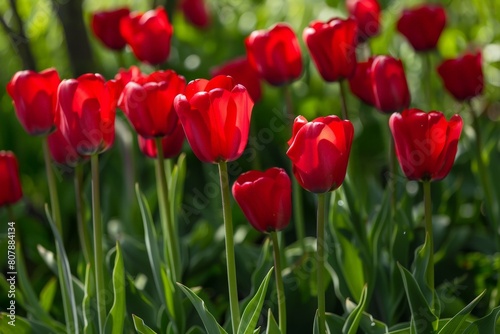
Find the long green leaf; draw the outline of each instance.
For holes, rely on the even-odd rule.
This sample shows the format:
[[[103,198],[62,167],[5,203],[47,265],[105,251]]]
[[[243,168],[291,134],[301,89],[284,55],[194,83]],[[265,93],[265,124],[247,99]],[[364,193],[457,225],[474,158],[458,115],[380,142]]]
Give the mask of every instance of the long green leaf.
[[[123,259],[120,244],[116,241],[116,252],[114,268],[112,273],[113,289],[114,301],[106,320],[105,329],[105,333],[122,334],[124,325],[126,311],[125,298],[125,273]]]
[[[428,263],[430,260],[431,250],[428,242],[428,238],[426,238],[424,244],[418,248],[415,252],[415,260],[413,264],[413,275],[419,287],[423,294],[426,299],[427,303],[431,303],[433,298],[431,290],[429,288],[427,281],[427,271]],[[435,299],[436,305],[439,304],[438,299]]]
[[[475,321],[467,327],[463,334],[473,334],[494,333],[498,333],[498,326],[496,325],[498,317],[500,316],[500,305],[492,310],[489,314],[482,318]]]
[[[157,334],[156,332],[146,325],[142,319],[134,314],[132,316],[135,329],[136,329],[137,333],[142,334]]]
[[[62,239],[56,226],[52,220],[52,216],[49,211],[48,205],[45,203],[45,211],[55,239],[58,258],[57,262],[59,273],[59,277],[61,281],[61,286],[63,299],[63,303],[65,307],[65,313],[66,321],[70,321],[70,323],[66,323],[66,326],[70,332],[77,334],[79,333],[79,329],[77,311],[72,279],[69,263]]]
[[[180,283],[176,283],[180,288],[186,295],[189,299],[197,311],[207,331],[207,333],[214,334],[218,333],[223,334],[228,334],[217,322],[214,317],[209,311],[206,307],[205,302],[199,297],[191,290],[187,287]]]
[[[474,308],[485,294],[487,290],[485,290],[452,318],[439,332],[438,334],[457,334],[461,331],[461,327],[464,322]]]
[[[281,332],[277,323],[272,313],[271,309],[268,309],[268,319],[267,323],[266,334],[281,334]]]
[[[46,312],[50,311],[57,289],[57,281],[53,276],[45,285],[40,293],[40,305]]]
[[[403,280],[414,324],[418,324],[418,326],[414,325],[414,331],[418,334],[426,334],[431,333],[434,329],[434,325],[437,324],[438,319],[431,310],[417,282],[410,272],[398,263],[398,264]]]
[[[326,320],[327,334],[342,334],[342,328],[344,327],[345,321],[343,318],[335,314],[329,313],[327,312],[325,315]],[[316,310],[316,314],[314,319],[313,328],[313,334],[319,334],[318,313]]]
[[[254,296],[250,301],[246,307],[243,313],[238,329],[238,334],[252,334],[254,331],[259,318],[266,294],[268,285],[273,269],[271,268],[262,282],[259,288]]]
[[[346,334],[353,334],[357,333],[358,328],[363,315],[363,312],[366,306],[367,296],[367,286],[365,285],[363,289],[361,294],[361,298],[359,304],[355,308],[349,315],[343,327],[342,332]]]
[[[91,334],[95,333],[94,325],[92,320],[96,312],[92,308],[92,301],[94,297],[95,291],[93,269],[89,262],[87,265],[85,277],[85,292],[84,297],[82,302],[83,318],[83,325],[84,323],[83,332],[85,334]]]

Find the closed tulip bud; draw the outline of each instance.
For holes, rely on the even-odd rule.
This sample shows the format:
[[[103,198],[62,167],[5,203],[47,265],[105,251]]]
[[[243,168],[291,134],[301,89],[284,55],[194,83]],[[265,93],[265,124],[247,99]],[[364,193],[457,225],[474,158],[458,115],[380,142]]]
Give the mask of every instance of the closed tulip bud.
[[[294,121],[292,138],[288,142],[289,148],[286,154],[292,162],[293,166],[293,172],[299,184],[308,191],[315,193],[324,193],[339,188],[345,177],[353,138],[354,130],[350,121],[341,119],[333,115],[331,116],[321,117],[309,122],[302,116],[298,116]]]
[[[161,138],[162,148],[163,154],[163,158],[166,159],[174,157],[180,154],[184,141],[185,137],[184,132],[182,126],[178,123],[172,133]],[[145,138],[139,135],[138,138],[138,144],[140,149],[143,154],[150,158],[157,158],[157,150],[156,143],[155,139]]]
[[[264,79],[271,85],[278,86],[289,83],[299,78],[302,73],[302,59],[300,47],[297,37],[291,27],[285,23],[279,23],[267,30],[258,30],[251,33],[245,40],[245,44],[247,52],[247,56],[250,63],[260,75]]]
[[[59,165],[74,168],[85,161],[89,158],[88,156],[80,155],[67,139],[65,138],[60,130],[56,130],[47,137],[48,145],[51,156],[54,161]]]
[[[440,180],[447,176],[453,164],[457,150],[458,142],[461,133],[463,122],[459,115],[453,115],[449,122],[441,112],[433,111],[426,113],[418,109],[405,110],[401,113],[394,113],[391,117],[389,121],[390,128],[394,139],[396,150],[396,154],[401,168],[408,179],[412,180],[431,181]]]
[[[251,225],[259,232],[269,232],[282,230],[288,226],[291,216],[291,181],[284,169],[274,167],[269,169],[264,172],[253,170],[240,175],[233,185],[232,190],[233,196]]]
[[[438,5],[433,5],[425,4],[414,8],[404,10],[397,23],[397,30],[406,37],[408,41],[416,51],[426,51],[435,49],[440,36],[446,24],[446,14],[444,8]]]
[[[261,83],[261,79],[258,73],[250,64],[247,57],[240,57],[229,61],[211,70],[211,75],[214,77],[218,75],[227,75],[232,76],[236,83],[245,86],[249,93],[255,103],[259,101],[261,97],[262,92]]]
[[[408,107],[410,103],[410,94],[403,65],[400,60],[387,56],[378,56],[374,58],[371,68],[371,75],[373,87],[374,101],[377,109],[385,113],[390,113],[403,110]]]
[[[91,22],[92,30],[95,36],[107,47],[113,50],[120,50],[124,48],[126,44],[126,42],[120,31],[120,22],[122,18],[126,17],[130,14],[130,10],[127,8],[121,8],[114,10],[94,12],[92,15]]]
[[[334,18],[326,22],[314,21],[310,23],[303,33],[303,38],[308,48],[315,65],[323,79],[328,82],[335,82],[346,78],[350,78],[354,74],[356,67],[356,56],[357,30],[356,21],[351,18],[344,20],[338,18]]]
[[[116,84],[113,80],[106,82],[100,74],[93,74],[89,73],[81,76],[76,79],[63,80],[58,89],[58,113],[60,116],[60,125],[59,129],[62,134],[73,147],[78,154],[83,155],[91,155],[101,153],[109,149],[114,141],[115,133],[115,128]]]
[[[19,174],[19,170],[17,160],[15,156],[12,152],[8,151],[0,151],[0,207],[14,204],[20,200],[23,196],[22,191]]]
[[[371,37],[378,35],[380,30],[380,15],[381,9],[379,4],[377,0],[346,0],[346,6],[349,13],[356,21],[357,25],[357,40],[361,43],[365,41]]]
[[[365,62],[359,62],[356,67],[355,73],[349,80],[349,85],[351,92],[365,103],[372,106],[375,106],[375,99],[373,89],[373,82],[371,73],[372,71],[373,57],[371,57]]]
[[[254,104],[249,94],[244,86],[235,83],[231,76],[217,76],[210,80],[200,79],[189,82],[184,94],[179,94],[174,101],[174,106],[184,130],[187,139],[195,155],[204,162],[218,163],[222,161],[232,161],[238,159],[242,154],[247,144],[252,110]]]
[[[210,12],[204,0],[181,0],[180,4],[180,8],[187,20],[193,25],[199,28],[205,28],[209,26],[211,22]]]
[[[439,66],[437,70],[443,81],[445,87],[458,101],[468,100],[482,93],[484,86],[484,80],[482,68],[481,52],[476,54],[470,54],[468,53],[460,57],[443,61]]]
[[[133,12],[128,16],[123,18],[120,22],[120,30],[122,35],[131,48],[134,54],[140,61],[154,65],[160,64],[166,61],[170,53],[170,43],[173,32],[173,28],[168,19],[167,13],[161,6],[156,9],[148,11],[144,13],[140,12]]]
[[[12,99],[16,113],[16,115],[26,132],[31,135],[45,135],[52,132],[55,128],[57,93],[58,86],[61,81],[56,70],[51,68],[38,73],[30,70],[21,71],[17,72],[9,82],[6,88],[8,93]]]
[[[184,92],[185,84],[185,80],[183,76],[177,75],[173,70],[155,72],[135,82],[131,81],[126,85],[118,102],[132,125],[139,135],[146,138],[161,137],[168,135],[174,130],[177,124],[178,118],[173,106],[174,98],[179,94]]]

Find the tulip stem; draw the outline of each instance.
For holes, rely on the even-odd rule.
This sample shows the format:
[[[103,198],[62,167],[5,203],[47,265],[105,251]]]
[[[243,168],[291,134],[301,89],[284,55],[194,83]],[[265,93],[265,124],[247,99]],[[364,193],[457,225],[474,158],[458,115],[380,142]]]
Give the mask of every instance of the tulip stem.
[[[272,239],[274,255],[274,266],[276,285],[278,302],[279,320],[279,326],[281,334],[286,334],[286,302],[283,282],[282,275],[281,262],[280,247],[278,240],[277,234],[274,230],[270,235]]]
[[[292,191],[293,201],[293,214],[297,239],[300,244],[303,254],[305,254],[305,225],[303,217],[304,217],[302,204],[302,190],[300,186],[294,177],[292,180],[293,193]],[[293,105],[291,91],[289,85],[284,85],[284,94],[286,105],[286,116],[287,120],[286,123],[291,129],[291,124],[294,118]]]
[[[230,309],[233,333],[237,333],[240,321],[240,317],[238,300],[236,272],[234,248],[234,240],[231,209],[230,204],[230,199],[229,178],[227,168],[227,164],[224,160],[218,163],[219,171],[223,213],[225,233],[225,243],[226,259],[228,282]]]
[[[77,223],[80,242],[82,249],[85,262],[91,264],[93,263],[92,250],[92,246],[90,237],[89,232],[86,226],[85,221],[85,217],[83,201],[82,193],[83,191],[83,167],[80,165],[76,165],[74,172],[75,198],[76,202],[77,216]]]
[[[14,218],[13,210],[11,205],[7,205],[6,207],[7,211],[7,215],[9,220],[9,222],[13,222],[15,221]]]
[[[435,109],[433,107],[432,86],[432,71],[433,73],[432,63],[431,52],[426,52],[424,56],[426,67],[426,71],[427,79],[425,83],[422,83],[426,86],[426,90],[427,96],[429,109],[431,110]]]
[[[499,227],[499,221],[498,216],[496,211],[495,213],[495,204],[493,191],[491,187],[491,183],[489,179],[489,174],[485,163],[483,159],[481,133],[479,122],[479,120],[474,111],[472,104],[469,99],[469,110],[472,118],[474,131],[475,131],[475,139],[477,159],[478,173],[484,192],[487,213],[489,217],[488,219],[492,225],[494,231],[494,235],[496,247],[497,250],[500,250]]]
[[[318,194],[317,223],[317,288],[318,310],[319,333],[322,334],[326,333],[325,304],[324,278],[325,246],[325,218],[326,196],[325,192]]]
[[[155,138],[155,142],[157,149],[157,157],[155,166],[157,182],[158,202],[162,224],[163,234],[163,241],[165,253],[165,261],[170,264],[169,268],[171,272],[172,278],[175,282],[180,281],[181,265],[178,239],[175,234],[175,230],[173,225],[170,207],[168,184],[166,180],[164,159],[163,152],[163,148],[160,137]]]
[[[427,242],[430,249],[430,255],[427,267],[426,273],[428,285],[431,291],[432,295],[431,309],[434,313],[435,308],[434,291],[434,246],[433,237],[432,214],[431,191],[431,185],[430,181],[423,181],[424,197],[424,213],[425,217],[426,239],[426,244]]]
[[[104,328],[106,316],[106,300],[103,298],[106,296],[104,274],[105,266],[104,268],[103,242],[102,235],[103,233],[101,211],[100,207],[99,178],[99,158],[97,154],[91,156],[92,191],[92,211],[93,215],[94,255],[94,269],[97,304],[97,308],[99,329],[99,333],[104,333]]]
[[[51,206],[52,217],[57,228],[62,237],[63,235],[62,222],[59,203],[58,198],[57,186],[55,181],[54,172],[53,174],[51,159],[49,151],[48,140],[46,136],[43,140],[43,151],[46,171],[48,183],[49,191]]]
[[[340,94],[341,98],[342,114],[342,118],[345,120],[349,120],[348,113],[346,98],[346,91],[344,85],[344,80],[340,80],[339,82]]]

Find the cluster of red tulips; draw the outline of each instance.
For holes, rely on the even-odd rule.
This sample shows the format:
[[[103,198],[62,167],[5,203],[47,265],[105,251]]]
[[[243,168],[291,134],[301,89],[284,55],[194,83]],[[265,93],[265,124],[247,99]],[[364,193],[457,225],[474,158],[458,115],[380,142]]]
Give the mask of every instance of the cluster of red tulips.
[[[197,79],[187,83],[183,76],[170,69],[147,73],[135,66],[121,70],[109,81],[99,74],[84,74],[74,79],[61,80],[55,68],[38,73],[28,70],[17,72],[5,88],[12,99],[17,117],[28,134],[43,138],[51,207],[48,214],[59,234],[63,228],[51,162],[67,168],[81,168],[86,161],[91,160],[93,221],[92,240],[89,231],[81,231],[82,248],[95,279],[99,333],[105,328],[107,308],[99,292],[104,290],[103,237],[100,208],[98,155],[112,147],[115,137],[115,115],[117,107],[123,112],[138,136],[139,149],[148,157],[156,159],[156,179],[164,250],[160,258],[167,268],[164,274],[173,283],[183,281],[177,229],[173,220],[164,160],[180,155],[185,137],[193,153],[201,161],[218,165],[223,205],[231,325],[233,333],[240,333],[249,322],[239,311],[227,164],[241,157],[247,145],[253,106],[262,99],[262,80],[273,86],[287,86],[300,79],[304,71],[304,57],[297,35],[289,24],[281,22],[266,30],[253,31],[244,41],[246,54],[213,69],[211,79]],[[279,304],[279,331],[286,333],[286,313],[278,232],[288,227],[296,201],[292,204],[292,198],[299,195],[295,183],[318,196],[317,231],[318,333],[328,333],[325,305],[325,224],[328,193],[342,187],[356,130],[350,120],[346,97],[347,89],[364,103],[389,116],[387,121],[393,138],[393,153],[406,177],[423,183],[425,200],[426,242],[430,248],[426,280],[429,288],[434,291],[432,220],[430,209],[430,182],[445,179],[453,165],[463,125],[460,115],[454,115],[448,120],[441,111],[424,111],[413,108],[403,62],[389,55],[366,55],[364,49],[372,37],[380,34],[380,6],[376,0],[346,0],[349,17],[311,22],[301,35],[318,73],[325,82],[338,82],[342,109],[341,116],[330,115],[309,120],[299,114],[289,128],[291,135],[286,153],[291,163],[294,179],[282,168],[274,167],[265,171],[251,170],[240,175],[232,184],[232,195],[250,224],[257,230],[271,235],[275,253],[275,273]],[[95,13],[90,24],[94,34],[108,49],[121,50],[127,45],[139,61],[151,65],[160,65],[168,60],[173,29],[164,8],[159,7],[144,13],[132,12],[127,8]],[[433,51],[446,24],[446,11],[439,5],[426,4],[403,11],[397,23],[397,29],[420,56]],[[484,84],[481,62],[479,51],[444,61],[436,68],[445,88],[456,100],[467,102],[482,93]],[[0,206],[12,205],[22,197],[17,162],[12,152],[0,153]],[[210,15],[203,1],[183,0],[181,7],[191,21],[201,28],[211,23]],[[71,310],[65,313],[68,331],[78,331],[78,316]],[[171,305],[165,305],[178,333],[184,328]],[[433,295],[429,302],[433,311],[437,302]],[[293,106],[288,104],[288,115],[294,115]],[[170,294],[175,300],[180,287]],[[484,168],[484,162],[479,158],[479,168]],[[58,248],[58,258],[62,257],[63,250]]]

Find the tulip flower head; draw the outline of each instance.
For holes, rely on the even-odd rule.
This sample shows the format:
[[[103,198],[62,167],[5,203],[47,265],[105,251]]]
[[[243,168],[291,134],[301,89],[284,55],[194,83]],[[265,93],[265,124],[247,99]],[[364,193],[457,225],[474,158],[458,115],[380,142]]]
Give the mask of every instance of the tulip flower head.
[[[50,134],[47,139],[49,148],[50,154],[52,158],[58,165],[71,168],[74,168],[88,159],[90,157],[83,155],[79,154],[76,150],[71,144],[63,135],[61,131],[58,129]]]
[[[481,53],[473,54],[468,53],[460,57],[443,61],[438,67],[437,71],[443,81],[445,87],[457,100],[461,101],[468,100],[483,93],[484,83],[484,78],[482,68],[482,61]]]
[[[463,124],[462,118],[458,115],[454,115],[448,122],[442,113],[437,111],[432,111],[428,113],[422,111],[418,109],[409,109],[399,113],[394,113],[389,120],[389,124],[394,140],[396,148],[396,154],[402,170],[408,179],[412,180],[431,181],[440,180],[447,176],[453,164],[457,150],[458,142],[461,132]]]
[[[174,106],[183,128],[187,139],[194,153],[201,161],[215,163],[235,160],[241,156],[247,144],[252,110],[254,104],[247,90],[244,86],[235,83],[232,77],[220,75],[209,80],[199,79],[189,82],[184,94],[179,94],[174,101]]]
[[[131,48],[135,56],[141,61],[153,65],[161,64],[166,61],[170,53],[170,43],[173,32],[173,28],[168,19],[167,13],[161,6],[156,9],[151,10],[144,13],[140,12],[133,12],[128,16],[124,17],[120,22],[120,30],[123,37]]]
[[[106,82],[100,74],[93,74],[89,73],[81,76],[76,79],[63,80],[59,86],[58,93],[58,113],[60,117],[59,129],[62,134],[73,147],[78,154],[83,155],[91,155],[101,153],[109,149],[114,141],[115,133],[114,123],[115,119],[116,93],[116,84],[113,80]]]
[[[261,97],[262,92],[262,88],[261,79],[258,73],[250,64],[247,57],[240,57],[229,61],[219,66],[212,69],[210,74],[214,77],[218,75],[227,75],[232,76],[236,83],[243,85],[248,91],[250,95],[255,103],[259,101]]]
[[[17,160],[15,156],[12,152],[8,151],[0,151],[0,207],[14,204],[20,200],[23,196],[22,191],[19,175],[19,170]]]
[[[299,42],[292,28],[287,23],[279,23],[267,30],[258,30],[251,33],[245,40],[245,44],[247,52],[247,56],[250,63],[260,75],[264,79],[271,85],[278,86],[291,82],[299,78],[302,73],[303,64]]]
[[[288,141],[289,147],[287,154],[293,164],[293,172],[300,185],[307,190],[314,193],[322,193],[334,190],[341,185],[345,177],[350,152],[353,138],[354,130],[351,122],[347,120],[342,120],[336,116],[319,117],[309,122],[302,116],[298,116],[294,121],[292,138]]]
[[[435,49],[440,36],[446,24],[446,13],[443,7],[436,5],[425,4],[414,8],[404,10],[397,23],[397,30],[406,37],[408,41],[416,51],[426,51]]]
[[[334,82],[353,76],[356,68],[356,62],[357,26],[355,20],[351,18],[344,20],[338,18],[334,18],[326,22],[316,21],[311,22],[308,27],[304,29],[303,38],[308,48],[315,65],[323,79],[328,82]]]
[[[9,82],[6,88],[8,93],[12,99],[16,113],[16,115],[26,132],[31,135],[45,135],[55,130],[56,114],[57,90],[61,81],[56,70],[51,68],[38,73],[30,70],[18,71]]]
[[[127,8],[121,8],[113,10],[95,12],[92,14],[91,23],[92,31],[97,38],[107,47],[113,50],[121,50],[126,46],[126,42],[120,31],[120,22],[122,18],[126,17],[130,14],[130,10]]]
[[[161,138],[163,155],[163,158],[166,159],[174,157],[180,154],[184,141],[185,137],[184,132],[182,126],[178,123],[172,133]],[[138,138],[138,144],[141,151],[144,155],[148,157],[153,159],[157,158],[157,148],[155,139],[145,138],[139,135]]]
[[[204,0],[180,0],[180,8],[183,13],[185,17],[190,23],[196,27],[201,28],[205,28],[209,26],[211,22],[210,12]]]
[[[139,135],[146,138],[161,137],[168,135],[173,132],[178,122],[178,118],[173,106],[174,98],[179,94],[184,92],[185,84],[185,80],[183,76],[177,75],[173,70],[155,72],[147,76],[140,78],[136,81],[130,81],[123,90],[118,103],[123,110],[132,125]]]
[[[291,217],[291,181],[284,169],[278,168],[271,168],[264,172],[252,170],[239,176],[233,185],[232,190],[233,196],[251,225],[258,231],[263,232],[279,231],[287,227]]]
[[[367,40],[371,37],[378,35],[380,30],[380,15],[381,9],[379,4],[377,0],[346,0],[346,6],[349,13],[357,22],[357,39],[359,43],[361,43]]]

